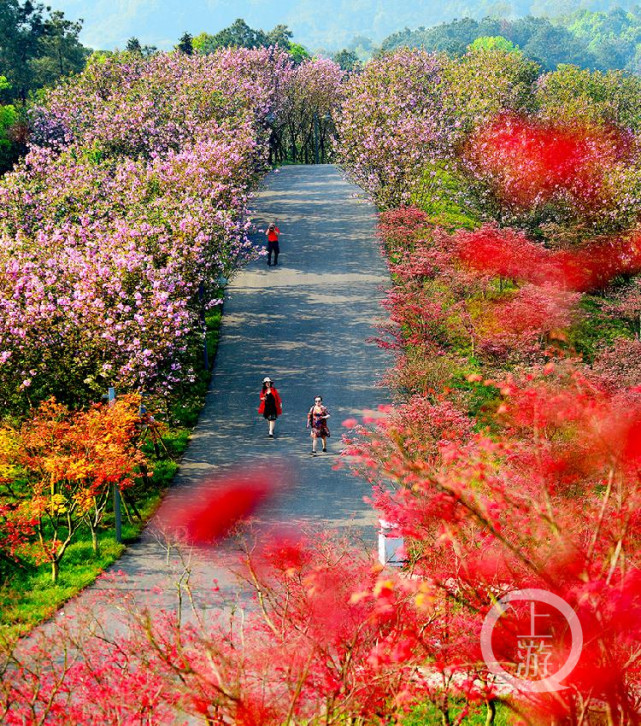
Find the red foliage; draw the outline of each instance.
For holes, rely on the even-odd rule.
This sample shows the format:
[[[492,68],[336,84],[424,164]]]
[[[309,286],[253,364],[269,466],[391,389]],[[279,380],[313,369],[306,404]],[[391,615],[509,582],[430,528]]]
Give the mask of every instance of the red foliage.
[[[102,637],[91,637],[97,626],[90,613],[83,613],[77,623],[68,622],[56,627],[52,638],[40,633],[19,647],[19,653],[0,652],[0,662],[3,668],[3,679],[0,688],[0,711],[3,723],[7,726],[41,723],[66,725],[94,723],[115,724],[168,724],[173,722],[176,700],[164,687],[169,671],[160,663],[154,663],[154,668],[132,668],[133,659],[145,664],[146,655],[137,642],[137,650],[127,651],[133,644],[129,641],[120,649]]]
[[[533,706],[544,723],[575,723],[577,712],[594,713],[606,708],[611,722],[638,722],[638,686],[641,681],[638,557],[641,533],[641,395],[634,377],[636,341],[620,342],[611,360],[597,359],[608,379],[582,373],[579,365],[552,364],[497,385],[478,373],[467,376],[468,383],[480,383],[491,406],[483,412],[490,431],[472,430],[472,422],[452,404],[445,411],[438,384],[430,390],[419,387],[420,371],[433,370],[435,359],[467,348],[477,360],[514,361],[516,349],[524,361],[547,360],[549,340],[561,346],[565,329],[573,322],[581,292],[603,288],[616,277],[641,272],[641,235],[597,239],[574,249],[549,250],[518,231],[488,227],[447,237],[430,229],[418,214],[406,228],[407,209],[397,218],[385,216],[381,229],[389,238],[390,266],[397,284],[385,302],[398,329],[395,344],[400,351],[398,380],[410,380],[409,391],[425,389],[426,399],[415,396],[372,430],[362,428],[347,452],[360,458],[362,472],[375,484],[374,503],[382,518],[395,524],[406,537],[412,575],[441,594],[458,615],[448,623],[447,635],[479,673],[485,672],[477,649],[479,625],[492,600],[515,589],[538,587],[563,598],[578,614],[586,637],[579,665],[565,682],[570,688],[553,696],[514,693],[515,700]],[[626,158],[625,137],[617,132],[539,123],[506,116],[473,137],[467,157],[504,203],[522,209],[557,201],[597,216],[609,201],[606,175],[611,167]],[[614,305],[637,333],[641,312],[637,291],[626,289]],[[497,635],[496,652],[507,662],[516,663],[516,632],[507,627]],[[430,662],[441,676],[459,662],[443,641]],[[569,644],[560,622],[555,622],[552,662],[566,660]],[[445,377],[441,385],[459,387],[459,380]],[[427,637],[437,637],[438,626],[431,623]],[[447,419],[458,422],[453,436]],[[452,400],[469,402],[457,392]]]
[[[348,418],[348,419],[343,420],[341,425],[347,428],[353,428],[358,425],[358,420],[354,418]]]
[[[19,560],[21,555],[28,549],[32,537],[35,532],[36,519],[23,512],[21,507],[14,503],[0,502],[0,560],[5,559],[13,561]]]
[[[585,291],[603,288],[615,277],[622,274],[630,275],[641,272],[641,235],[635,234],[627,237],[600,240],[575,250],[550,251],[538,244],[528,240],[525,234],[508,229],[502,230],[487,226],[473,232],[461,231],[456,234],[457,257],[465,266],[483,275],[491,274],[539,285],[551,285],[567,291]]]
[[[545,122],[513,115],[504,115],[479,130],[471,139],[466,154],[468,160],[478,174],[488,177],[502,202],[526,208],[567,193],[575,205],[598,206],[608,201],[608,191],[605,184],[605,174],[608,167],[627,157],[630,143],[623,133],[613,128],[592,128],[584,126]]]
[[[521,279],[532,281],[529,276],[536,274],[540,267],[547,263],[549,254],[544,248],[530,241],[524,233],[511,229],[500,229],[490,226],[485,226],[480,229],[470,232],[462,230],[456,233],[456,256],[462,263],[477,272],[498,275],[511,279]]]
[[[169,497],[163,504],[156,517],[156,526],[182,541],[198,545],[207,545],[218,541],[230,534],[235,527],[255,514],[259,508],[275,496],[288,481],[288,475],[284,467],[273,466],[268,469],[258,466],[251,469],[245,469],[214,476],[205,480],[187,494],[182,490],[179,502],[173,497]]]
[[[407,206],[382,212],[379,217],[379,231],[388,250],[393,251],[410,249],[416,241],[420,240],[424,235],[427,222],[427,215],[417,207]]]
[[[478,626],[490,600],[513,589],[540,587],[563,598],[580,616],[586,642],[578,666],[566,682],[572,689],[555,696],[524,696],[545,723],[551,718],[571,723],[574,710],[603,702],[622,722],[632,722],[638,710],[635,693],[641,670],[636,644],[641,636],[636,554],[641,543],[641,396],[636,388],[622,390],[622,378],[587,378],[569,367],[547,364],[542,376],[504,382],[491,437],[458,425],[459,437],[446,433],[447,412],[432,410],[415,399],[414,413],[407,417],[403,406],[348,450],[360,458],[367,478],[382,485],[375,489],[374,503],[383,519],[394,522],[408,539],[413,572],[441,589],[465,617],[449,623],[448,635],[458,642],[466,632],[471,641],[467,660],[484,670],[473,644],[478,642]],[[438,234],[416,236],[392,266],[399,283],[386,302],[404,334],[397,339],[401,350],[410,342],[410,351],[445,349],[452,344],[452,318],[466,310],[479,349],[523,346],[570,324],[579,292],[605,286],[615,275],[635,273],[641,268],[637,236],[599,241],[575,250],[549,251],[515,231],[486,228],[459,234],[443,246]],[[515,662],[517,644],[509,627],[496,634],[495,652],[508,662]],[[498,276],[526,284],[494,298],[484,295],[488,279]],[[638,325],[639,304],[634,290],[620,299],[633,325]],[[562,662],[567,655],[567,638],[557,627],[552,657]],[[444,671],[457,660],[445,649],[434,656],[435,669]],[[629,381],[634,383],[633,362],[619,359],[615,365],[630,368]],[[470,293],[477,295],[476,309],[469,308]],[[483,381],[483,375],[471,375],[470,380]],[[407,354],[399,365],[408,368]]]
[[[283,552],[281,537],[265,542],[247,555],[244,570],[254,592],[259,596],[259,605],[227,624],[207,616],[189,625],[166,613],[133,613],[125,636],[121,633],[113,643],[106,641],[102,629],[94,639],[88,611],[73,634],[55,632],[55,642],[62,648],[71,643],[78,657],[56,662],[46,655],[50,640],[43,636],[25,659],[41,667],[25,678],[23,668],[11,668],[0,687],[0,710],[19,695],[22,711],[16,711],[16,725],[29,709],[44,722],[58,717],[63,724],[65,708],[77,724],[85,722],[93,707],[105,722],[141,723],[147,714],[156,724],[175,723],[176,710],[221,726],[228,723],[266,726],[309,722],[322,714],[327,724],[358,720],[374,724],[384,715],[400,719],[406,710],[428,698],[447,703],[447,694],[462,693],[473,703],[484,698],[483,683],[472,684],[470,666],[478,647],[471,624],[463,615],[449,613],[437,591],[425,582],[412,581],[386,572],[344,542],[323,536],[297,541],[298,557],[288,557],[287,567],[264,567],[265,552]],[[431,660],[447,662],[448,681],[428,675],[419,667]],[[458,681],[450,682],[453,673],[462,676]]]
[[[552,336],[566,328],[572,323],[580,296],[575,293],[569,293],[545,286],[526,285],[494,302],[487,304],[477,318],[476,325],[480,339],[479,347],[484,351],[496,355],[505,348],[519,349],[524,350],[529,343],[535,351],[540,348],[540,342],[547,336]]]
[[[377,472],[381,482],[388,482],[377,490],[375,504],[385,519],[394,522],[411,539],[412,571],[443,588],[477,625],[492,595],[535,586],[562,597],[579,614],[586,641],[578,667],[566,681],[582,699],[604,701],[624,719],[633,717],[636,707],[633,684],[641,677],[641,658],[636,645],[641,635],[638,613],[641,606],[636,554],[641,542],[641,397],[637,390],[612,394],[567,367],[550,367],[543,376],[509,381],[499,387],[504,399],[496,414],[493,439],[481,433],[435,442],[439,457],[426,457],[405,442],[422,432],[402,425],[398,416],[378,428],[369,441],[360,445],[371,475]],[[572,689],[560,695],[528,697],[542,713],[568,716],[576,706]],[[494,648],[509,662],[515,662],[516,644],[508,629]],[[556,656],[563,661],[567,653],[566,637],[557,632]],[[433,427],[431,421],[422,427],[427,440]],[[389,481],[399,484],[390,491]],[[356,444],[349,453],[359,453]]]

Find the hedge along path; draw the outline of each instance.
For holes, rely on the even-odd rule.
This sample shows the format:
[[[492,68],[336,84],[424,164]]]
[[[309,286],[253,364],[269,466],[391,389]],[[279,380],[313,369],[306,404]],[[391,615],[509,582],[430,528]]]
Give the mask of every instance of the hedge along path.
[[[261,520],[296,526],[316,525],[343,530],[373,552],[376,546],[376,520],[373,512],[362,500],[372,491],[367,483],[351,474],[346,466],[335,470],[342,446],[343,421],[387,401],[387,390],[376,386],[383,372],[393,364],[391,355],[370,340],[385,315],[380,303],[390,279],[377,242],[376,210],[334,165],[284,167],[268,176],[254,203],[253,222],[262,229],[274,218],[281,231],[279,266],[269,268],[264,257],[250,264],[228,285],[221,331],[212,380],[204,408],[165,504],[177,508],[189,501],[191,489],[209,475],[247,464],[267,465],[285,460],[295,483],[282,498],[260,513]],[[77,598],[76,605],[90,604],[94,611],[104,589],[128,592],[140,603],[150,596],[156,606],[175,608],[177,583],[187,555],[197,604],[205,607],[217,607],[208,595],[214,579],[233,590],[232,580],[222,565],[232,555],[225,546],[179,555],[160,543],[151,526],[111,569],[126,574],[96,583]],[[305,417],[317,393],[331,411],[328,454],[310,457],[311,443]],[[267,438],[267,422],[257,414],[258,396],[264,376],[269,374],[281,394],[285,411],[276,424],[276,439]],[[262,247],[267,237],[257,233],[254,242]]]

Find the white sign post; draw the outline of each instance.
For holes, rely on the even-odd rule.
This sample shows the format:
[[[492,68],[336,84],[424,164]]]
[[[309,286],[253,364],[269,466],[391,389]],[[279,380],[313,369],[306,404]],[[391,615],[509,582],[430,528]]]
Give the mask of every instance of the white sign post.
[[[379,519],[378,544],[378,558],[380,563],[385,566],[402,567],[405,563],[403,551],[404,549],[404,538],[396,533],[397,525]]]

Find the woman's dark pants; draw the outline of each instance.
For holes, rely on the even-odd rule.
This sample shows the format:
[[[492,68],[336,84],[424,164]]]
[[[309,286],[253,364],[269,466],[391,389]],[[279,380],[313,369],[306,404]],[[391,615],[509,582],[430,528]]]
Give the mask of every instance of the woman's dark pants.
[[[268,241],[267,248],[267,264],[271,266],[272,255],[272,251],[274,255],[274,265],[277,265],[279,253],[279,241]]]

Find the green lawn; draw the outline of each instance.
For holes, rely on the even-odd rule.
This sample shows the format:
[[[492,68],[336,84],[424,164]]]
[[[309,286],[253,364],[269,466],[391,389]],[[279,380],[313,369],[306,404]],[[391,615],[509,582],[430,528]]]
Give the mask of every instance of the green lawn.
[[[438,725],[447,726],[451,724],[460,724],[460,726],[485,726],[488,722],[488,710],[486,705],[471,706],[461,701],[459,702],[451,702],[448,709],[448,717],[446,717],[441,710],[431,703],[425,704],[413,710],[411,714],[402,722],[403,726],[434,726]],[[496,706],[494,720],[489,722],[495,726],[509,726],[521,722],[511,709],[505,704],[498,702]],[[468,714],[463,716],[462,720],[458,721],[463,712],[463,708],[471,710]]]

